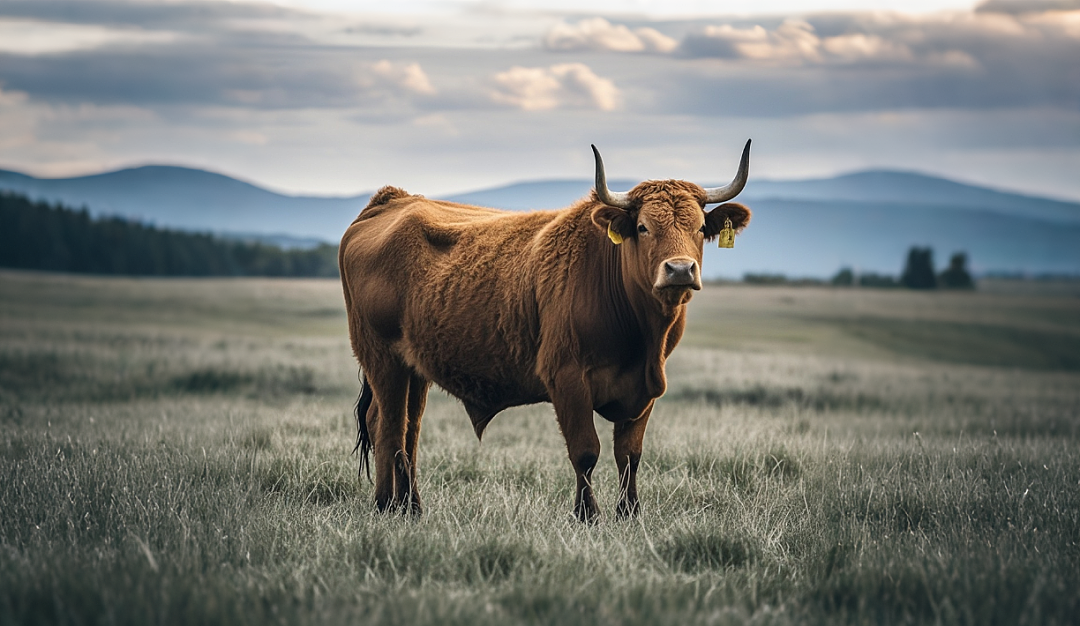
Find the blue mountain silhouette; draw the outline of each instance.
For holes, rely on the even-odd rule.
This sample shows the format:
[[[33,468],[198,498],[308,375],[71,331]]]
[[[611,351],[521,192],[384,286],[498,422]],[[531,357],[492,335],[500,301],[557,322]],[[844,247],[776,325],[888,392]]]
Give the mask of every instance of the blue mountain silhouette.
[[[780,272],[795,276],[828,276],[845,264],[863,271],[898,273],[909,246],[926,244],[936,249],[938,265],[944,265],[952,251],[967,251],[974,270],[1080,274],[1080,204],[996,190],[917,173],[878,170],[858,172],[826,179],[783,181],[752,179],[739,199],[754,209],[754,219],[732,252],[706,249],[705,275],[738,276],[745,272]],[[75,178],[42,179],[0,169],[0,188],[77,208],[85,206],[95,215],[117,215],[163,227],[212,232],[286,245],[310,245],[319,241],[335,242],[367,202],[369,193],[346,197],[322,197],[279,194],[218,173],[174,166],[147,166]],[[443,199],[516,210],[563,207],[590,192],[590,179],[523,182],[449,196]],[[629,189],[638,181],[612,180],[612,189]]]

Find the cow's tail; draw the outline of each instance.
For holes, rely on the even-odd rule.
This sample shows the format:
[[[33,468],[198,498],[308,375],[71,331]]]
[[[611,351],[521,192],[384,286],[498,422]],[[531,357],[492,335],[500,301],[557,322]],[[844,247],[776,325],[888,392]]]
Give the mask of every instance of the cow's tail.
[[[364,375],[360,375],[361,389],[354,410],[358,433],[353,453],[359,453],[359,464],[358,475],[366,475],[369,481],[371,481],[369,456],[372,446],[368,425],[367,415],[370,409],[373,399],[373,392]]]

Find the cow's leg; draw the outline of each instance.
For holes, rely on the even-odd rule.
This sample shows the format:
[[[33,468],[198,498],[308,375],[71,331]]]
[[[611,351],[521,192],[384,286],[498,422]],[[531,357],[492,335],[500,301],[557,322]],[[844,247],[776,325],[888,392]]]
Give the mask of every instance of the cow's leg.
[[[414,373],[410,378],[409,385],[407,414],[408,418],[405,446],[405,450],[408,456],[407,474],[398,474],[395,478],[396,490],[395,497],[408,506],[409,512],[418,515],[422,513],[422,508],[417,486],[417,475],[418,443],[421,426],[421,421],[425,408],[430,382]],[[402,494],[401,489],[407,489],[406,493]]]
[[[599,457],[600,445],[593,421],[593,413],[590,399],[581,380],[580,372],[569,371],[564,375],[557,379],[557,387],[551,395],[558,422],[566,442],[569,458],[576,473],[577,482],[574,511],[579,520],[587,522],[595,520],[599,514],[591,483],[591,475]]]
[[[372,388],[378,409],[377,426],[374,430],[374,450],[376,474],[375,499],[378,509],[384,510],[404,504],[408,488],[407,480],[400,490],[395,489],[397,475],[408,476],[408,461],[406,449],[407,411],[407,400],[409,388],[409,371],[401,364],[388,359],[378,367],[367,369],[368,381]]]
[[[653,406],[650,402],[649,407],[637,419],[614,423],[614,454],[620,478],[620,497],[616,510],[616,514],[621,517],[631,517],[639,513],[639,504],[636,486],[636,477],[642,451],[642,443],[647,424]]]

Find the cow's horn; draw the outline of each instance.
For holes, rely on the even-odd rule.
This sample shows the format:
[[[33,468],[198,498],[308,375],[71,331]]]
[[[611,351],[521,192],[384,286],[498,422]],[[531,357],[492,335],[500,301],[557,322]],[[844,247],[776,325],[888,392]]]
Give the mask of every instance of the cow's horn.
[[[749,138],[744,147],[738,172],[732,182],[725,187],[709,188],[705,189],[707,195],[706,202],[707,204],[724,202],[733,198],[739,194],[743,189],[748,179],[749,157],[751,142]]]
[[[615,207],[624,209],[629,208],[631,203],[628,192],[613,192],[608,189],[603,161],[601,156],[595,145],[591,145],[595,158],[595,189],[598,197],[604,204]]]

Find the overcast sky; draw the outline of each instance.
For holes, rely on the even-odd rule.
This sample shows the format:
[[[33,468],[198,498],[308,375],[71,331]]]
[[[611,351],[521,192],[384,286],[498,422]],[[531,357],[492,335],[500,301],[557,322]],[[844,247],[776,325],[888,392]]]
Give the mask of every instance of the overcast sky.
[[[347,2],[343,0],[236,2],[209,0],[0,0],[0,167],[43,176],[70,176],[156,162],[200,167],[292,193],[353,194],[391,183],[430,196],[523,180],[592,177],[590,142],[602,149],[612,178],[683,178],[705,183],[725,183],[734,173],[742,142],[753,137],[752,177],[813,178],[871,167],[915,170],[998,187],[1080,201],[1080,0],[940,0],[707,2],[700,0],[556,0]]]

